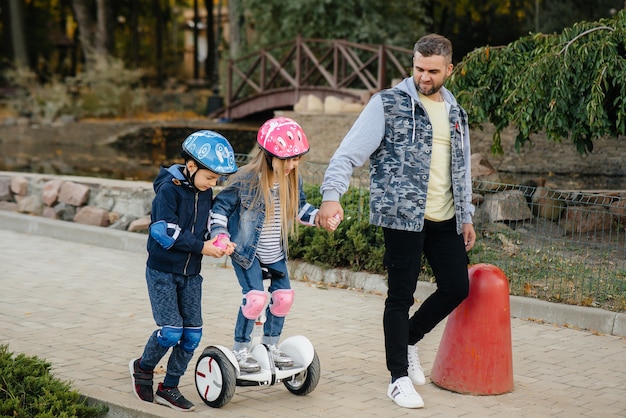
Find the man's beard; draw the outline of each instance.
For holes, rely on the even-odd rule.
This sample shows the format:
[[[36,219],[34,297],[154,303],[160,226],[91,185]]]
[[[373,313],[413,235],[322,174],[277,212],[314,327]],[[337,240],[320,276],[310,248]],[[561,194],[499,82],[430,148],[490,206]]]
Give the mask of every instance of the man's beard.
[[[419,93],[426,96],[430,96],[437,93],[441,88],[444,85],[430,85],[428,89],[424,89],[420,86],[422,85],[417,85],[417,89]]]

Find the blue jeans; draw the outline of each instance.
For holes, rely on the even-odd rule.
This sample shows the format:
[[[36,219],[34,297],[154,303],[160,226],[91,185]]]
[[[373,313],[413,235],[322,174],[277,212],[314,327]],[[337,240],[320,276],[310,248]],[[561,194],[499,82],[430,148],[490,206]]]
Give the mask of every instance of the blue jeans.
[[[154,319],[159,327],[169,326],[178,328],[192,327],[202,327],[201,296],[203,279],[201,275],[184,276],[156,270],[146,267],[146,281]],[[167,374],[166,379],[178,380],[185,372],[194,353],[182,349],[181,344],[175,344],[167,364]],[[170,348],[160,345],[157,337],[160,332],[160,328],[152,332],[144,349],[142,357],[142,364],[153,370]]]
[[[249,291],[254,290],[264,291],[263,275],[259,260],[255,257],[250,268],[246,269],[233,262],[233,266],[244,296],[242,302],[242,307],[246,301],[245,296]],[[251,340],[251,335],[256,321],[245,318],[240,305],[236,323],[234,339],[235,343],[233,349],[238,350],[245,347],[249,347]],[[277,317],[270,312],[269,303],[265,310],[266,320],[264,324],[264,332],[263,343],[268,344],[276,344],[279,340],[283,328],[285,317]],[[283,259],[279,261],[266,266],[272,269],[284,273],[284,277],[280,278],[273,278],[268,289],[270,293],[279,289],[290,289],[290,284],[286,261],[287,260]]]

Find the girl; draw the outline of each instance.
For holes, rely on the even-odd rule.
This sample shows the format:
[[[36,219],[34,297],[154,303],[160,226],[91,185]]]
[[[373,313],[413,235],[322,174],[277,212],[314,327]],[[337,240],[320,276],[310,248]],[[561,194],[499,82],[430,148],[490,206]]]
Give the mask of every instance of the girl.
[[[285,318],[293,302],[294,293],[290,286],[286,260],[289,233],[297,232],[296,219],[304,225],[315,226],[318,209],[306,202],[297,168],[301,158],[309,149],[308,141],[300,125],[288,118],[281,117],[267,120],[261,127],[257,135],[257,140],[260,150],[251,162],[239,170],[236,176],[230,179],[228,185],[216,196],[211,213],[211,238],[225,233],[235,245],[235,250],[231,255],[235,272],[242,289],[243,300],[239,310],[235,328],[233,349],[242,372],[254,373],[260,370],[259,364],[250,355],[251,334],[256,320],[265,306],[267,298],[263,283],[264,274],[272,279],[269,288],[271,299],[266,311],[263,342],[268,345],[276,367],[291,367],[293,360],[277,348]],[[230,244],[226,238],[223,244]]]

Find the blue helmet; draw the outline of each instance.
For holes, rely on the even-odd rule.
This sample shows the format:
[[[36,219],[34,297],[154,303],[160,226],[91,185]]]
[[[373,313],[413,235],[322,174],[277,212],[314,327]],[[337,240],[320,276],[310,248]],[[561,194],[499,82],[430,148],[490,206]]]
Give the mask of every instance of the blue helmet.
[[[238,168],[235,161],[235,157],[233,149],[227,139],[220,134],[209,130],[201,130],[191,134],[183,141],[181,154],[183,158],[191,158],[201,167],[209,170],[217,174],[224,175],[235,173]]]

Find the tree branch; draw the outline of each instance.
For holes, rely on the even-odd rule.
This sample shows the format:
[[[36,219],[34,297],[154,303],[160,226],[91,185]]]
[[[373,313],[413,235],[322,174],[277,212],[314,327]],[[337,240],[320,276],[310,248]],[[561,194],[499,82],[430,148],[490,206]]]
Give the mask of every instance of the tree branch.
[[[570,45],[578,39],[588,34],[597,30],[607,30],[614,31],[615,29],[611,27],[607,26],[600,26],[598,27],[592,28],[581,33],[569,41],[562,49],[558,54],[559,55],[566,51]]]

